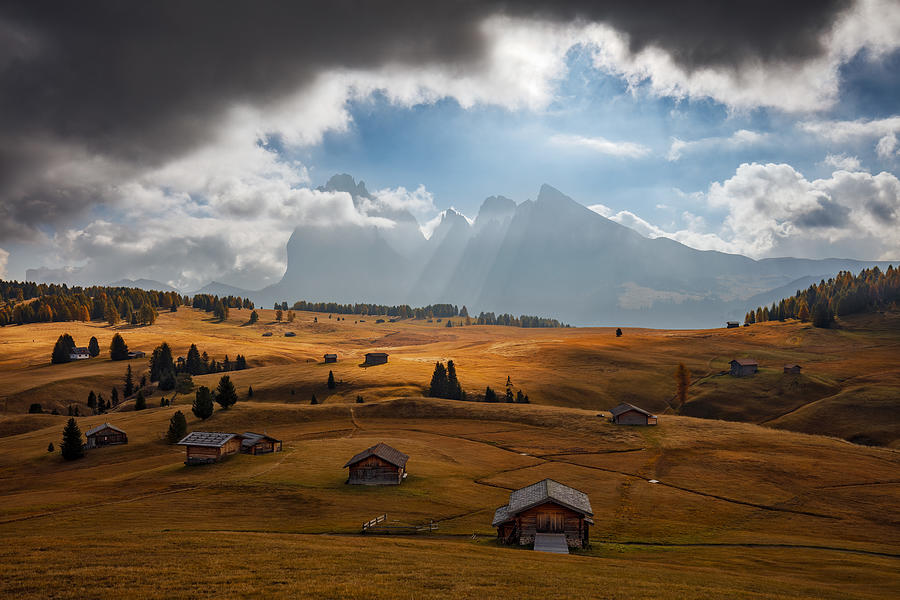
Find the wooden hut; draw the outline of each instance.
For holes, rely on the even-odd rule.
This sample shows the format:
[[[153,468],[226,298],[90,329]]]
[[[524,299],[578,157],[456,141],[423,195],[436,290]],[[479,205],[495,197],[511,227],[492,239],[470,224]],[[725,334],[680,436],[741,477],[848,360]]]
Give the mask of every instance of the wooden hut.
[[[409,457],[403,453],[383,443],[379,443],[352,457],[343,467],[349,469],[349,475],[346,483],[351,484],[374,485],[399,485],[406,476],[406,465]]]
[[[738,321],[727,321],[726,324],[726,328],[739,328],[740,326],[740,322]]]
[[[743,358],[744,359],[735,359],[730,362],[730,375],[737,377],[747,376],[752,375],[758,372],[758,363],[756,360]]]
[[[242,433],[243,438],[240,450],[242,453],[255,455],[282,451],[282,441],[268,435],[249,432]]]
[[[657,416],[652,414],[645,410],[627,403],[623,403],[610,410],[612,416],[611,421],[616,424],[627,425],[657,425]]]
[[[144,358],[145,356],[145,352],[143,351],[138,350],[134,351],[129,351],[128,354],[128,358],[131,359],[140,358]]]
[[[87,347],[73,347],[70,351],[69,358],[73,361],[91,359],[89,351]]]
[[[784,374],[800,374],[802,367],[796,364],[788,364],[783,366]]]
[[[388,361],[388,354],[383,352],[372,352],[365,354],[365,365],[371,365],[386,364]]]
[[[197,465],[218,462],[227,456],[240,452],[243,436],[233,433],[211,432],[192,432],[177,443],[186,447],[186,465]]]
[[[104,423],[88,430],[85,435],[86,439],[85,447],[89,449],[110,445],[127,444],[127,434],[122,430],[108,423]]]
[[[526,545],[534,543],[536,533],[564,535],[567,547],[587,547],[589,543],[589,526],[593,524],[593,514],[589,499],[585,493],[550,479],[546,479],[523,488],[513,491],[510,495],[508,504],[497,509],[492,524],[497,530],[498,539],[504,543]]]
[[[331,363],[336,363],[337,361],[337,354],[335,353],[328,353],[324,355],[324,361],[326,364]]]

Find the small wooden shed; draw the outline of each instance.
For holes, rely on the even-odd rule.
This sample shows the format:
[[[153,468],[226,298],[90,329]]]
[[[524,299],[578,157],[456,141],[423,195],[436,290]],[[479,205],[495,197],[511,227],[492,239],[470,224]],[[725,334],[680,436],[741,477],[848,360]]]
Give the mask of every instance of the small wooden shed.
[[[593,514],[588,496],[583,492],[551,479],[545,479],[541,481],[511,492],[508,504],[496,510],[492,524],[497,530],[498,539],[503,543],[525,545],[534,543],[536,533],[563,534],[569,547],[587,547],[589,543],[589,528],[593,523]]]
[[[238,453],[241,448],[243,438],[240,434],[217,432],[192,432],[177,443],[186,447],[186,465],[197,465],[218,462],[230,455]]]
[[[324,355],[324,361],[326,364],[331,363],[336,363],[337,361],[337,354],[335,353],[328,353]]]
[[[800,374],[802,367],[796,364],[786,364],[783,369],[785,374]]]
[[[85,435],[86,439],[85,447],[89,449],[110,445],[127,444],[127,434],[122,430],[108,423],[104,423],[88,430]]]
[[[747,376],[752,375],[758,372],[758,363],[756,360],[745,358],[730,360],[730,375],[737,377]]]
[[[255,455],[282,451],[282,441],[268,435],[249,432],[242,433],[241,452],[247,454]]]
[[[371,365],[386,364],[388,361],[388,354],[383,352],[372,352],[365,354],[365,365]]]
[[[726,324],[726,328],[739,328],[740,326],[740,322],[738,321],[727,321]]]
[[[383,443],[379,443],[353,456],[343,467],[349,469],[349,475],[346,483],[350,484],[373,485],[399,485],[406,476],[406,467],[409,456]]]
[[[145,356],[145,352],[143,351],[138,350],[134,351],[129,351],[128,354],[128,358],[131,359],[140,358],[144,358]]]
[[[81,360],[90,359],[90,355],[89,351],[87,347],[73,347],[70,351],[69,358],[73,361]]]
[[[657,425],[657,416],[652,414],[645,410],[627,403],[623,403],[610,410],[612,416],[611,421],[616,424],[627,425]]]

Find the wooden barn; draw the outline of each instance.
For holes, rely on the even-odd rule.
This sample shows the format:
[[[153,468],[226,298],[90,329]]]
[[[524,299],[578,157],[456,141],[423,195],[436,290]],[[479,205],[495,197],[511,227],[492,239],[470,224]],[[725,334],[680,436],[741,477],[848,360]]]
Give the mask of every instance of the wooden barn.
[[[726,328],[739,328],[740,326],[740,322],[738,321],[727,321],[726,324]]]
[[[136,351],[129,351],[128,354],[128,358],[131,359],[140,358],[144,358],[145,356],[145,352],[143,351],[138,350]]]
[[[737,377],[747,376],[752,375],[758,372],[758,361],[751,359],[735,359],[730,362],[730,375]]]
[[[585,493],[550,479],[544,480],[511,492],[508,504],[497,509],[492,524],[497,530],[498,539],[504,543],[526,545],[534,543],[536,534],[553,534],[564,537],[567,547],[587,547],[589,543],[589,526],[593,524],[593,515],[589,498]]]
[[[657,425],[657,416],[652,414],[645,410],[627,403],[623,403],[610,410],[612,416],[611,421],[616,424],[627,425]]]
[[[87,347],[73,347],[70,351],[69,358],[73,361],[90,359],[90,355],[89,351]]]
[[[796,364],[786,364],[783,369],[785,374],[800,374],[802,367]]]
[[[365,353],[365,365],[371,365],[386,364],[388,361],[388,354],[383,352],[374,352],[370,353]]]
[[[211,432],[192,432],[177,443],[186,447],[186,465],[197,465],[217,462],[230,455],[238,453],[241,449],[243,436],[233,433]]]
[[[242,453],[255,455],[282,451],[282,441],[268,435],[249,432],[242,433],[243,438],[240,450]]]
[[[337,361],[337,354],[333,353],[329,353],[324,355],[324,361],[326,364],[329,363],[336,363]]]
[[[85,447],[89,449],[110,445],[127,444],[127,434],[122,430],[107,423],[92,428],[85,433],[86,441]]]
[[[352,457],[343,467],[349,469],[349,475],[346,483],[350,484],[373,485],[399,485],[406,476],[406,465],[409,457],[403,453],[383,443],[379,443]]]

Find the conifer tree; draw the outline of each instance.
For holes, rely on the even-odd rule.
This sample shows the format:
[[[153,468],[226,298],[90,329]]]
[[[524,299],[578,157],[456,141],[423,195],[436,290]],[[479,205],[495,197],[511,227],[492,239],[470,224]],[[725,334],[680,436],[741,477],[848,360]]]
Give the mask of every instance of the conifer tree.
[[[124,382],[124,386],[123,393],[125,398],[130,397],[134,393],[135,389],[133,378],[132,368],[130,364],[127,367]]]
[[[254,310],[253,310],[250,315],[249,320],[249,324],[254,324],[258,322],[258,317],[259,319],[258,313]]]
[[[175,367],[171,347],[164,341],[161,345],[154,349],[150,361],[150,382],[159,381],[160,389],[165,390],[174,389],[175,379]]]
[[[364,403],[363,397],[361,395],[357,395],[356,399],[356,403]]]
[[[70,354],[75,347],[75,343],[72,337],[67,333],[60,335],[53,349],[51,357],[51,364],[57,364],[68,363],[71,359]]]
[[[31,403],[29,407],[28,413],[31,414],[42,414],[43,412],[42,405],[39,403]]]
[[[690,372],[683,363],[679,363],[675,373],[676,389],[675,405],[676,410],[680,410],[687,401],[687,394],[690,383]]]
[[[146,409],[146,400],[142,390],[139,390],[136,395],[134,409],[135,411],[142,410]]]
[[[249,399],[253,397],[253,390],[252,386],[249,386],[247,395]]]
[[[484,398],[484,402],[490,402],[494,403],[498,401],[498,399],[495,391],[488,386],[485,391]]]
[[[63,431],[61,449],[61,453],[64,459],[69,461],[84,457],[84,451],[81,431],[77,424],[75,418],[70,418],[67,423]]]
[[[448,388],[448,383],[447,370],[441,361],[436,363],[429,389],[429,397],[442,398],[446,397],[446,393]]]
[[[313,395],[312,393],[310,405],[317,405],[318,403],[318,401],[314,393]]]
[[[186,356],[185,365],[185,370],[192,375],[200,375],[205,373],[205,365],[204,365],[196,344],[191,344]]]
[[[329,371],[328,379],[327,381],[327,385],[328,389],[335,389],[336,385],[334,377],[332,371]]]
[[[116,387],[111,387],[111,397],[109,405],[111,409],[118,405],[119,401],[118,391]]]
[[[96,337],[91,337],[89,343],[88,347],[89,355],[92,357],[96,357],[100,354],[100,350],[98,341]]]
[[[621,328],[617,328],[615,333],[616,337],[621,337],[623,334]]]
[[[449,359],[446,370],[447,376],[446,393],[445,398],[459,400],[463,399],[463,392],[460,384],[458,380],[454,362]]]
[[[187,426],[186,419],[182,411],[178,410],[171,416],[169,427],[166,436],[167,442],[170,444],[175,444],[187,435]]]
[[[196,392],[195,399],[192,405],[192,411],[195,416],[203,420],[209,418],[213,413],[213,409],[214,409],[212,396],[208,387],[200,386]]]
[[[97,402],[97,398],[94,391],[90,390],[88,397],[87,402],[88,407],[92,409],[96,409],[98,404]]]
[[[118,332],[113,337],[110,344],[110,359],[115,361],[128,359],[128,349],[127,345],[122,337]]]
[[[47,450],[48,453],[53,453],[55,449],[53,443],[51,443],[53,442],[49,443]]]
[[[216,392],[215,400],[223,409],[227,409],[236,403],[238,399],[235,388],[228,375],[223,375],[220,380]]]

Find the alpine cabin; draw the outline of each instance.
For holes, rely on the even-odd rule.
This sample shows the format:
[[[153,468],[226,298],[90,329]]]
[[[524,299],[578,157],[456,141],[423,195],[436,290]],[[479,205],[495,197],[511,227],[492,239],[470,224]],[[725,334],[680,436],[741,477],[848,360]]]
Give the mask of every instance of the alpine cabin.
[[[726,328],[739,328],[740,326],[740,322],[738,321],[727,321],[726,324]]]
[[[282,451],[282,441],[268,435],[249,432],[242,433],[242,439],[240,451],[243,453],[255,455]]]
[[[800,374],[802,367],[796,364],[788,364],[783,366],[783,370],[785,374]]]
[[[752,375],[758,372],[758,361],[751,359],[735,359],[730,362],[730,375],[737,377],[747,376]]]
[[[243,436],[233,433],[211,432],[192,432],[177,443],[186,447],[186,465],[198,465],[218,462],[230,455],[238,453],[241,449]]]
[[[622,425],[657,425],[657,416],[652,414],[645,410],[627,403],[623,403],[610,410],[612,417],[610,422]]]
[[[89,429],[85,434],[86,440],[85,448],[90,449],[110,445],[127,444],[127,434],[122,430],[108,423],[105,423]]]
[[[386,364],[388,361],[388,354],[383,352],[375,352],[371,353],[365,353],[365,365],[371,365]]]
[[[69,357],[71,361],[90,359],[90,355],[89,351],[87,347],[73,347],[70,351]]]
[[[326,364],[331,363],[336,363],[337,361],[337,354],[333,353],[329,353],[324,355],[324,361]]]
[[[589,543],[589,526],[593,524],[593,515],[589,498],[585,493],[551,479],[546,479],[523,488],[511,492],[508,504],[497,509],[492,524],[497,530],[498,539],[505,544],[529,545],[535,542],[536,534],[553,534],[564,537],[567,547],[587,547]]]
[[[399,485],[407,475],[406,467],[409,456],[383,443],[378,443],[351,458],[343,467],[350,469],[346,484],[373,485]]]

